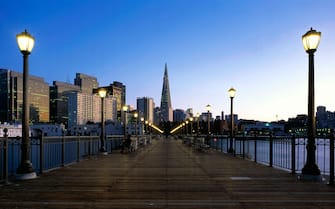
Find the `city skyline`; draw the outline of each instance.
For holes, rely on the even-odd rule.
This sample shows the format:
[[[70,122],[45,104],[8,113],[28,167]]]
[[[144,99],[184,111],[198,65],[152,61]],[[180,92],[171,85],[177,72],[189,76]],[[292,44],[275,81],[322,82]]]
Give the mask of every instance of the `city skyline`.
[[[234,112],[239,118],[271,121],[290,118],[300,114],[307,114],[307,80],[308,58],[302,46],[301,37],[311,27],[322,33],[320,45],[315,55],[316,97],[315,106],[325,106],[331,111],[335,111],[335,96],[332,96],[332,89],[335,89],[335,62],[331,48],[335,43],[335,30],[331,21],[335,18],[334,10],[335,2],[329,0],[313,1],[267,1],[261,0],[238,3],[234,1],[152,1],[82,1],[22,1],[19,8],[15,2],[2,2],[0,34],[3,49],[0,53],[0,67],[22,72],[22,56],[17,47],[15,35],[26,29],[34,36],[36,45],[29,58],[30,74],[44,78],[50,85],[54,80],[72,82],[76,71],[97,77],[100,86],[105,86],[116,80],[124,83],[127,87],[127,103],[136,107],[136,98],[146,96],[154,98],[156,102],[160,101],[162,78],[165,62],[169,67],[169,78],[173,109],[182,109],[193,108],[194,112],[204,112],[207,104],[212,106],[213,116],[221,115],[221,111],[228,113],[230,109],[228,91],[231,86],[238,90],[234,102]]]

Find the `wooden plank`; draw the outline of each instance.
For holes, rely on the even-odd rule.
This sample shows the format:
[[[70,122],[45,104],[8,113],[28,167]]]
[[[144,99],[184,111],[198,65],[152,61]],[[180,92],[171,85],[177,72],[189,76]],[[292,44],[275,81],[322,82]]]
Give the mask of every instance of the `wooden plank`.
[[[0,187],[0,208],[148,208],[296,208],[334,208],[335,202],[335,188],[318,183],[298,181],[296,177],[286,172],[267,167],[217,152],[202,153],[194,151],[191,147],[183,145],[181,141],[164,139],[156,141],[152,144],[133,153],[127,154],[122,154],[115,152],[107,156],[100,156],[44,174],[37,179],[26,181],[17,181],[10,185]]]

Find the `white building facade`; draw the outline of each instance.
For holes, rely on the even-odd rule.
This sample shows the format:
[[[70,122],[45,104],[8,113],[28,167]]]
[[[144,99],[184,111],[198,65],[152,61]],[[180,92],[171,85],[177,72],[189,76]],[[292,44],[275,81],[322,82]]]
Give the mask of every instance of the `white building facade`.
[[[81,125],[89,123],[87,122],[97,123],[101,123],[101,98],[97,95],[93,94],[89,94],[77,92],[72,92],[68,94],[68,101],[69,123],[68,121],[69,127],[76,125]],[[107,96],[109,97],[104,98],[104,121],[111,120],[116,120],[117,115],[116,104],[116,98],[112,96]]]

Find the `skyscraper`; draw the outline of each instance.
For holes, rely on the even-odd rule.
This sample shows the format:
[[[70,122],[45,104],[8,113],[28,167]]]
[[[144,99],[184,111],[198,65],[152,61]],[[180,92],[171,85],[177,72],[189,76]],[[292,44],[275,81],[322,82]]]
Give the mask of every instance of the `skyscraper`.
[[[94,89],[98,88],[99,84],[98,83],[97,78],[89,75],[86,75],[82,73],[76,73],[76,76],[74,80],[74,84],[81,87],[80,88],[82,93],[91,94],[93,93],[93,89]]]
[[[161,113],[161,121],[165,121],[165,122],[169,121],[173,121],[173,113],[172,109],[170,92],[169,85],[168,74],[167,69],[167,65],[165,62],[165,68],[163,81],[163,85],[161,99],[160,111]]]
[[[101,99],[98,95],[94,94],[89,94],[78,92],[73,91],[65,94],[68,98],[68,127],[71,127],[75,125],[82,125],[88,122],[98,123],[101,122]],[[116,120],[116,98],[112,96],[109,96],[104,99],[104,105],[105,121],[110,120]]]
[[[80,86],[78,86],[73,84],[57,81],[53,81],[53,85],[51,86],[50,87],[50,122],[54,123],[63,124],[64,124],[67,129],[68,125],[68,114],[69,116],[68,107],[68,97],[65,95],[70,92],[80,92]]]
[[[11,122],[16,121],[20,122],[22,119],[23,78],[23,74],[21,73],[6,69],[0,69],[0,122]],[[29,119],[30,122],[49,122],[49,85],[45,82],[43,78],[31,75],[29,75],[29,82],[30,84],[28,93],[29,103],[30,118]]]
[[[145,97],[141,97],[143,98],[137,98],[137,110],[139,114],[140,117],[144,117],[144,119],[145,121],[154,122],[154,108],[155,104],[154,103],[153,98]]]
[[[116,98],[117,105],[116,110],[117,108],[117,119],[120,120],[121,120],[121,116],[122,108],[126,103],[126,87],[123,83],[116,81],[113,82],[113,83],[108,86],[101,87],[108,89],[109,94]]]

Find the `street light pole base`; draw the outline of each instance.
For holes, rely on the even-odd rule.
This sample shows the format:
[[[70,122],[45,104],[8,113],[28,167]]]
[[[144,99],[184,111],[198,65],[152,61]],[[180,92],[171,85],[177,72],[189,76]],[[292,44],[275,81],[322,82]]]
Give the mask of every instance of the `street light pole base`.
[[[106,151],[100,151],[100,153],[98,154],[106,156],[108,155],[108,152]]]
[[[16,174],[16,176],[15,176],[17,180],[28,180],[37,178],[36,172],[32,172],[30,173]]]
[[[320,182],[322,181],[322,179],[321,175],[316,175],[304,174],[300,174],[302,175],[298,176],[298,179],[303,181],[307,181]]]
[[[16,179],[21,180],[26,180],[33,179],[37,177],[36,173],[33,168],[32,165],[32,163],[28,160],[26,160],[22,162],[21,163],[17,170],[16,175],[15,174]]]
[[[313,181],[322,181],[322,177],[321,177],[319,168],[318,167],[315,163],[308,163],[310,164],[306,164],[302,170],[302,172],[299,178],[300,180]]]

